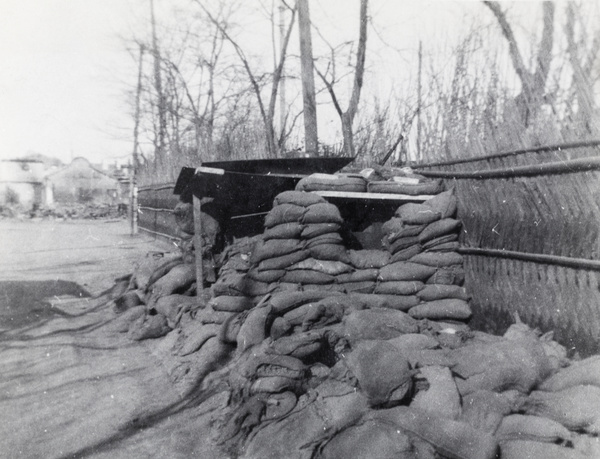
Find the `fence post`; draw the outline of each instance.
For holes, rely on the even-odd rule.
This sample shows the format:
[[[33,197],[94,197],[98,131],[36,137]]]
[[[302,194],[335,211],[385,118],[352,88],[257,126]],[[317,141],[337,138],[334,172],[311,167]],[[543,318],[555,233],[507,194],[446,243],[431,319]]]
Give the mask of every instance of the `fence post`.
[[[195,260],[197,291],[197,296],[202,292],[204,283],[203,268],[203,258],[202,260],[203,250],[202,225],[201,208],[201,199],[194,195],[193,200],[194,233]]]

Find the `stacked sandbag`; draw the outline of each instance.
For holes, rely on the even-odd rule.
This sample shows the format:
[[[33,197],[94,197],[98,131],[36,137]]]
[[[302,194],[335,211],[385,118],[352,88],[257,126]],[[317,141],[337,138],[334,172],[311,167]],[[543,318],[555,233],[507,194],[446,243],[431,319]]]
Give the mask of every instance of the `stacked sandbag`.
[[[329,174],[315,173],[301,179],[296,186],[296,190],[309,192],[314,191],[334,191],[357,192],[367,192],[367,182],[363,176],[359,174]]]

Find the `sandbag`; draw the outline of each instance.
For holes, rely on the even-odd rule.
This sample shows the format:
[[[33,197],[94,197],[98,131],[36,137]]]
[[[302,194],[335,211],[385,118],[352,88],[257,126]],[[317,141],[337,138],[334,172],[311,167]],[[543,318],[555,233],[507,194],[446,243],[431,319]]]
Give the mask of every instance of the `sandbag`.
[[[436,284],[432,285],[425,285],[423,289],[420,290],[416,293],[419,298],[424,301],[430,301],[453,298],[466,301],[470,300],[470,296],[467,292],[465,288],[457,285],[447,285]]]
[[[427,226],[424,224],[418,225],[414,225],[408,224],[401,219],[402,218],[394,217],[382,224],[382,229],[383,233],[387,235],[389,241],[394,242],[397,238],[404,237],[417,236]]]
[[[337,223],[313,223],[311,224],[307,224],[303,226],[303,229],[300,235],[301,239],[309,239],[317,237],[326,234],[339,232],[341,228],[341,225]]]
[[[496,432],[496,436],[500,443],[511,441],[531,441],[553,443],[562,443],[572,439],[573,434],[561,424],[545,417],[527,415],[513,414],[503,418]]]
[[[349,293],[361,293],[370,294],[374,292],[376,285],[376,281],[352,281],[350,282],[338,283],[343,289],[344,292]]]
[[[463,268],[458,266],[452,266],[454,267],[442,268],[438,268],[432,276],[427,279],[426,284],[453,285],[460,286],[464,284],[465,278],[465,272]]]
[[[376,287],[374,293],[379,294],[404,295],[414,295],[423,288],[424,284],[419,281],[391,281],[387,282],[379,282]]]
[[[395,262],[384,267],[380,270],[378,278],[381,282],[396,281],[423,281],[427,279],[435,273],[435,268],[419,264],[408,262]]]
[[[322,347],[325,341],[322,333],[313,331],[307,331],[302,333],[297,333],[291,336],[285,336],[278,339],[273,342],[267,352],[272,352],[281,355],[289,355],[299,359],[303,359],[319,351]]]
[[[274,226],[270,228],[265,229],[263,233],[263,239],[266,241],[273,239],[295,239],[299,238],[304,228],[300,223],[296,222],[289,223],[285,223]]]
[[[454,190],[452,189],[438,194],[432,198],[422,203],[426,206],[431,208],[435,212],[439,212],[442,218],[450,218],[455,216],[457,209],[458,200],[454,194]]]
[[[324,234],[306,240],[305,243],[306,248],[309,249],[318,245],[327,244],[336,244],[343,245],[343,240],[339,233],[335,232],[336,233],[332,232]]]
[[[353,311],[344,318],[343,322],[345,326],[344,335],[352,341],[363,340],[385,340],[397,337],[403,334],[410,333],[415,333],[419,330],[417,321],[404,312],[388,309],[368,309]]]
[[[328,442],[320,447],[315,459],[338,459],[342,458],[363,459],[411,459],[416,457],[413,444],[409,436],[394,425],[375,419],[352,425],[338,433]]]
[[[544,442],[534,441],[509,441],[501,444],[501,459],[588,459],[592,457],[585,453],[566,446]]]
[[[424,248],[418,243],[405,248],[394,252],[390,259],[390,263],[395,263],[401,261],[407,261],[414,256],[422,252]]]
[[[471,317],[472,313],[471,309],[466,301],[458,299],[443,299],[423,303],[414,307],[409,310],[409,315],[414,318],[419,319],[444,320],[466,320]]]
[[[248,348],[261,343],[268,335],[267,322],[272,310],[271,306],[267,305],[263,305],[263,306],[252,309],[241,326],[237,338],[237,346],[240,352],[242,352]]]
[[[430,246],[427,250],[431,252],[452,252],[457,251],[460,247],[460,243],[457,241],[450,241],[452,242],[439,243],[436,245]],[[429,241],[432,242],[434,241]]]
[[[374,269],[359,269],[355,271],[337,275],[337,282],[341,283],[354,282],[358,282],[369,281],[374,282],[377,278],[379,271],[379,269],[372,268]]]
[[[148,339],[152,339],[162,337],[172,330],[168,325],[166,317],[161,314],[149,315],[149,314],[144,317],[144,319],[133,322],[128,331],[128,337],[133,340],[138,341]]]
[[[453,234],[448,234],[433,239],[423,244],[422,245],[424,250],[429,251],[435,251],[439,246],[443,246],[447,244],[458,240],[458,233],[451,233]]]
[[[182,257],[180,253],[149,253],[136,268],[133,275],[132,281],[140,290],[145,291],[157,280],[165,275],[176,265],[183,263]]]
[[[390,254],[383,250],[347,250],[351,265],[358,269],[380,268],[390,263]]]
[[[304,285],[307,284],[319,285],[328,284],[335,282],[335,278],[334,276],[310,269],[296,269],[292,270],[288,270],[282,278],[281,281],[288,283],[296,283]]]
[[[342,224],[343,220],[337,207],[330,203],[318,203],[320,204],[315,204],[308,207],[302,218],[302,224],[321,223],[329,223]]]
[[[405,194],[413,196],[424,195],[434,195],[440,193],[443,189],[442,181],[438,179],[427,182],[424,182],[416,184],[404,183],[392,181],[381,181],[369,182],[367,188],[368,192],[375,193],[384,193]]]
[[[141,305],[132,307],[116,317],[110,325],[111,330],[121,333],[126,333],[129,329],[132,324],[139,320],[143,320],[147,312],[145,305]]]
[[[256,245],[251,257],[251,262],[254,264],[258,264],[263,260],[280,257],[303,249],[304,245],[302,241],[295,239],[272,239],[267,241],[261,241]]]
[[[579,385],[554,392],[532,391],[524,404],[523,409],[525,413],[545,417],[557,421],[570,430],[581,431],[596,435],[600,434],[600,400],[600,387],[589,385]]]
[[[352,266],[338,261],[322,260],[317,260],[313,258],[308,258],[287,268],[288,271],[297,269],[301,270],[308,269],[321,272],[332,276],[336,276],[353,271]]]
[[[424,244],[429,241],[449,234],[450,233],[454,233],[457,231],[461,224],[459,220],[451,219],[452,218],[447,218],[428,224],[418,237],[420,243]]]
[[[419,236],[411,236],[396,238],[394,242],[390,242],[386,236],[383,240],[384,245],[385,245],[390,253],[394,254],[401,250],[405,249],[409,247],[420,243],[418,237]]]
[[[304,304],[312,302],[317,302],[331,296],[342,295],[339,293],[331,292],[309,291],[303,291],[299,292],[294,292],[273,294],[269,300],[269,304],[272,309],[273,313],[280,316]]]
[[[460,396],[450,370],[446,367],[438,366],[427,366],[419,369],[419,377],[425,379],[429,386],[426,390],[422,390],[418,392],[410,403],[410,407],[425,412],[433,414],[431,415],[457,420],[461,412],[461,403]]]
[[[242,324],[245,321],[246,315],[240,313],[232,316],[223,323],[220,327],[218,337],[220,342],[228,344],[237,344],[237,337]]]
[[[137,306],[145,303],[142,301],[143,291],[139,290],[131,290],[121,295],[114,300],[114,308],[115,312],[120,313]]]
[[[415,435],[433,445],[437,453],[444,457],[460,459],[492,459],[496,457],[498,445],[493,436],[474,429],[467,424],[453,420],[435,416],[409,407],[400,406],[390,409],[370,411],[365,417],[384,420],[393,423],[402,429]]]
[[[301,392],[302,381],[285,377],[286,376],[270,376],[259,378],[253,382],[250,388],[250,394],[265,393],[278,393],[286,391],[297,392]]]
[[[271,270],[264,270],[252,269],[248,271],[247,275],[250,279],[261,282],[268,283],[278,282],[285,274],[287,272],[283,269]]]
[[[244,296],[243,292],[246,281],[246,274],[244,273],[231,272],[219,277],[219,278],[211,287],[211,293],[213,297],[226,296]]]
[[[421,333],[413,333],[409,334],[405,334],[386,341],[395,346],[400,352],[402,354],[409,350],[414,350],[433,349],[439,347],[439,343],[432,337]]]
[[[273,207],[283,204],[293,204],[298,206],[307,207],[314,204],[323,203],[327,201],[322,197],[317,194],[308,192],[292,190],[288,190],[283,192],[279,194],[274,198]]]
[[[582,360],[572,362],[571,365],[559,371],[544,381],[538,388],[539,390],[550,391],[558,391],[579,385],[592,385],[600,387],[600,356],[596,355]]]
[[[289,254],[273,258],[267,259],[261,261],[256,268],[257,270],[262,271],[280,270],[288,268],[288,267],[309,257],[310,256],[310,252],[306,250],[301,250]]]
[[[175,266],[166,274],[154,283],[149,289],[149,299],[147,303],[151,308],[159,298],[165,296],[175,293],[181,292],[188,288],[192,283],[196,281],[196,277],[195,266],[191,264],[179,264]]]
[[[343,245],[331,244],[321,244],[308,249],[310,256],[316,259],[321,260],[327,260],[343,262],[343,263],[350,264],[350,260],[346,249]]]
[[[366,182],[363,177],[353,176],[349,176],[326,174],[313,174],[301,179],[296,186],[296,190],[309,191],[336,191],[359,192],[365,192],[367,188]]]
[[[216,311],[235,312],[242,312],[250,309],[255,305],[250,298],[239,296],[219,296],[211,299],[208,304],[212,309]]]
[[[435,267],[445,267],[455,265],[463,265],[463,256],[455,252],[425,252],[417,255],[411,258],[410,261],[413,262]]]
[[[196,309],[194,308],[204,307],[204,305],[201,298],[175,294],[159,298],[154,305],[154,309],[159,313],[163,315],[167,318],[168,323],[171,328],[174,328],[177,323],[177,318],[180,314],[183,308],[189,308]]]
[[[292,204],[281,204],[272,208],[270,212],[266,215],[264,224],[265,228],[271,228],[281,224],[287,223],[300,222],[306,211],[305,207]]]
[[[391,402],[399,402],[406,396],[412,386],[412,373],[408,361],[398,354],[394,346],[384,341],[361,341],[356,344],[344,360],[347,366],[357,379],[360,388],[365,394],[371,406],[376,406]]]
[[[515,391],[509,391],[501,393],[485,390],[478,390],[463,397],[462,402],[462,412],[459,419],[463,422],[467,423],[477,430],[491,434],[495,433],[505,416],[509,415],[511,412],[518,411],[522,395]]]
[[[187,356],[197,351],[211,338],[219,336],[221,327],[221,324],[206,324],[197,328],[194,333],[190,334],[183,343],[177,354],[181,356]]]
[[[396,210],[395,215],[400,218],[403,223],[407,225],[426,225],[441,219],[441,213],[424,204],[408,203],[401,206]]]

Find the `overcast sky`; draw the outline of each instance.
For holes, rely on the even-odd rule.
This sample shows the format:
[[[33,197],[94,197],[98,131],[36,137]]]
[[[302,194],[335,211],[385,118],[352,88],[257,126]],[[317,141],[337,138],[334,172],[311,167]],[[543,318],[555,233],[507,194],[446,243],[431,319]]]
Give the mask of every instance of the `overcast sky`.
[[[122,37],[147,34],[147,0],[0,0],[0,159],[19,157],[31,152],[40,153],[67,161],[76,156],[83,156],[95,162],[108,158],[126,158],[132,151],[132,118],[129,107],[124,103],[124,89],[135,84],[135,63],[128,53]],[[480,3],[450,0],[421,2],[400,0],[371,0],[370,8],[380,25],[380,32],[398,48],[411,49],[395,67],[389,68],[385,72],[400,75],[407,66],[413,66],[416,58],[416,40],[423,38],[425,47],[432,47],[434,41],[443,42],[465,23],[469,14],[486,14]],[[311,12],[319,16],[335,30],[336,24],[349,24],[354,32],[357,27],[354,8],[358,12],[358,0],[311,0]],[[170,1],[156,0],[159,8],[169,6]]]

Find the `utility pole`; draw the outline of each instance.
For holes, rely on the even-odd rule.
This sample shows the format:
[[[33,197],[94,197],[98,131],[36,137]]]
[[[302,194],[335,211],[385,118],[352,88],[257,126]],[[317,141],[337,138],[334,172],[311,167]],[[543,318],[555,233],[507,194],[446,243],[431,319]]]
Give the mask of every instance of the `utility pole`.
[[[134,133],[133,131],[134,142],[132,156],[132,163],[130,171],[130,198],[129,213],[131,229],[131,235],[133,236],[138,233],[137,208],[137,196],[136,177],[138,162],[139,134],[140,114],[140,104],[142,85],[142,73],[144,48],[143,44],[139,44],[139,51],[138,74],[136,92],[135,104]]]
[[[305,151],[311,156],[318,156],[318,135],[317,124],[316,101],[314,78],[314,65],[312,51],[311,27],[308,0],[298,0],[297,4],[298,8],[298,17],[300,41],[301,68],[303,97],[303,114],[305,130]]]

